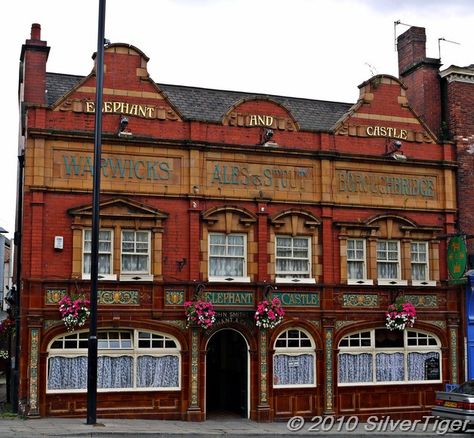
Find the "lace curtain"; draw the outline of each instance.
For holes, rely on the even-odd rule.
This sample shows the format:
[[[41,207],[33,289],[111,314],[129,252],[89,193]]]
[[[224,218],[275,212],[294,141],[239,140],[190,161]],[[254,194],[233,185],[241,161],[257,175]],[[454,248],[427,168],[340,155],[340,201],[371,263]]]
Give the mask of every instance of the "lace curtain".
[[[411,266],[412,268],[412,279],[414,280],[423,281],[427,279],[426,270],[426,264],[414,263],[413,262]]]
[[[364,268],[363,270],[364,265],[362,261],[348,261],[347,263],[348,277],[350,279],[364,279]]]
[[[243,258],[232,258],[228,257],[222,258],[214,257],[210,257],[210,276],[221,276],[242,277],[244,276],[243,269]]]
[[[149,356],[142,356],[138,358],[137,367],[137,387],[157,387],[161,388],[166,387],[179,387],[179,358],[176,356],[168,355],[166,356],[157,357]]]
[[[397,279],[398,277],[398,263],[381,262],[377,262],[377,272],[378,278],[383,279]]]
[[[339,383],[373,382],[372,358],[372,354],[367,353],[357,354],[351,354],[341,353],[338,357],[338,378]]]
[[[179,360],[178,356],[167,355],[159,357],[149,356],[140,356],[137,360],[137,387],[141,388],[152,387],[179,387]],[[49,358],[48,385],[48,390],[64,390],[87,389],[87,369],[88,363],[87,356],[71,357],[56,356]],[[129,356],[99,356],[97,367],[97,386],[102,389],[123,388],[133,388],[133,358]]]
[[[274,354],[273,363],[274,385],[293,385],[314,384],[314,356],[310,354],[303,354],[298,356],[281,354]]]
[[[75,389],[85,389],[87,386],[87,366],[88,360],[86,356],[72,357],[65,357],[58,356],[49,358],[48,383],[47,387],[51,390],[62,389],[70,390]]]
[[[113,388],[133,388],[132,377],[133,358],[129,356],[121,356],[117,357],[105,356],[98,356],[97,375],[97,387],[106,389]]]
[[[425,364],[427,360],[433,358],[437,359],[438,365],[439,368],[439,353],[433,352],[423,353],[413,352],[408,353],[408,380],[415,381],[428,380],[425,374]]]
[[[376,353],[376,379],[378,382],[387,381],[404,381],[404,353]]]

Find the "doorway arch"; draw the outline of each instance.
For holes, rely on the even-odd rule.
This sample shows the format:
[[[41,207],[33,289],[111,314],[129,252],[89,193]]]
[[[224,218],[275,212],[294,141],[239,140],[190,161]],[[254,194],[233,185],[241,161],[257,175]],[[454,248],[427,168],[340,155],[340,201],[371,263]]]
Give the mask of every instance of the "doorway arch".
[[[206,416],[213,415],[224,415],[239,416],[243,418],[249,418],[249,394],[250,390],[249,379],[250,362],[249,357],[249,347],[243,334],[232,328],[223,328],[212,334],[207,344],[206,363]]]

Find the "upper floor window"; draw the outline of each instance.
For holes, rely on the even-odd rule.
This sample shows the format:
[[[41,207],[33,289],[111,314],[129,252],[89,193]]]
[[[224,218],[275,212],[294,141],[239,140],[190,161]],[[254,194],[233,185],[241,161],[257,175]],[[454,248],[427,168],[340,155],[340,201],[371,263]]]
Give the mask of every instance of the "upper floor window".
[[[428,260],[429,262],[428,252],[428,242],[411,242],[411,262],[412,280],[414,284],[422,284],[429,281],[429,267]]]
[[[391,240],[379,240],[377,243],[377,279],[397,280],[400,279],[400,259],[399,242]]]
[[[280,334],[275,342],[275,352],[273,358],[273,384],[274,388],[289,387],[309,387],[316,386],[316,368],[315,346],[311,337],[303,330],[293,328],[285,331]]]
[[[441,346],[439,340],[430,334],[412,330],[398,331],[390,331],[384,328],[358,332],[345,336],[339,343],[338,366],[338,383],[342,386],[346,385],[369,384],[404,383],[442,382],[441,365]]]
[[[367,267],[366,256],[366,243],[364,239],[347,239],[347,275],[349,284],[355,283],[356,284],[367,283]]]
[[[112,330],[98,332],[98,372],[97,385],[99,391],[180,390],[180,369],[181,365],[180,346],[177,340],[166,334],[135,330]],[[47,393],[85,392],[87,388],[87,358],[88,336],[87,332],[77,332],[58,337],[51,342],[48,349],[47,372]]]
[[[121,241],[122,251],[121,256],[122,260],[121,267],[122,269],[121,274],[150,274],[150,231],[143,231],[123,230],[122,233],[122,243]]]
[[[98,273],[101,278],[112,279],[112,277],[115,279],[113,275],[113,234],[112,230],[99,230],[98,257]],[[83,233],[83,277],[90,277],[91,271],[92,229],[85,229]]]
[[[310,278],[311,266],[311,239],[306,237],[276,236],[276,278],[281,279]]]
[[[229,278],[234,280],[238,279],[242,281],[246,280],[247,273],[246,260],[246,234],[241,234],[209,233],[209,280],[213,281],[225,280]]]

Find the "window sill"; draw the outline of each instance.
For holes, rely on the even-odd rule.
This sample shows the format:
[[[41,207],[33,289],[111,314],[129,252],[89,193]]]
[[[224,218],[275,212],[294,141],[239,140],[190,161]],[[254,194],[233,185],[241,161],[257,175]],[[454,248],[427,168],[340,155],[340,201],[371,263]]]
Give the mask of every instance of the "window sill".
[[[119,281],[123,281],[146,282],[150,282],[153,281],[153,275],[145,274],[128,274],[124,275],[120,275]]]
[[[229,277],[209,277],[208,281],[211,282],[227,282],[240,283],[250,283],[250,277],[233,277],[227,276]]]
[[[276,389],[288,389],[295,388],[293,389],[308,388],[313,388],[317,387],[316,383],[311,383],[313,384],[288,385],[273,385],[273,388]]]
[[[373,285],[373,280],[371,279],[348,279],[347,282],[348,285]]]
[[[98,280],[101,281],[107,281],[107,280],[111,281],[115,281],[117,280],[117,276],[114,274],[98,274]],[[91,275],[89,274],[82,274],[82,279],[85,280],[89,280],[91,279]]]
[[[275,280],[276,283],[295,284],[315,284],[316,280],[313,278],[280,278],[276,277]]]
[[[437,282],[432,280],[412,280],[411,284],[413,285],[411,286],[417,286],[432,287],[436,286]]]
[[[407,280],[387,279],[378,279],[377,282],[378,285],[389,286],[407,286],[408,284]]]

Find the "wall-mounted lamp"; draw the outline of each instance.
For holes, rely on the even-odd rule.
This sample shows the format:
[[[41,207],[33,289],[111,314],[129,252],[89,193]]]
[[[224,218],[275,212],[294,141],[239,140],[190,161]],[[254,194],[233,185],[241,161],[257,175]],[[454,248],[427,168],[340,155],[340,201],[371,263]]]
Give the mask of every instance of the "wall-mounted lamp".
[[[176,263],[177,263],[178,271],[181,272],[183,268],[187,263],[187,259],[185,258],[180,259],[182,260],[177,260]]]
[[[259,145],[268,146],[278,146],[276,142],[272,140],[274,133],[273,129],[267,127],[263,127],[261,132],[261,136],[260,140]]]
[[[403,161],[405,161],[407,158],[401,149],[403,143],[399,140],[387,140],[385,146],[385,151],[384,156],[390,157],[396,160]]]
[[[118,132],[118,136],[121,137],[127,137],[132,136],[132,133],[131,132],[127,130],[127,127],[129,122],[128,118],[122,115],[123,116],[120,116]]]

